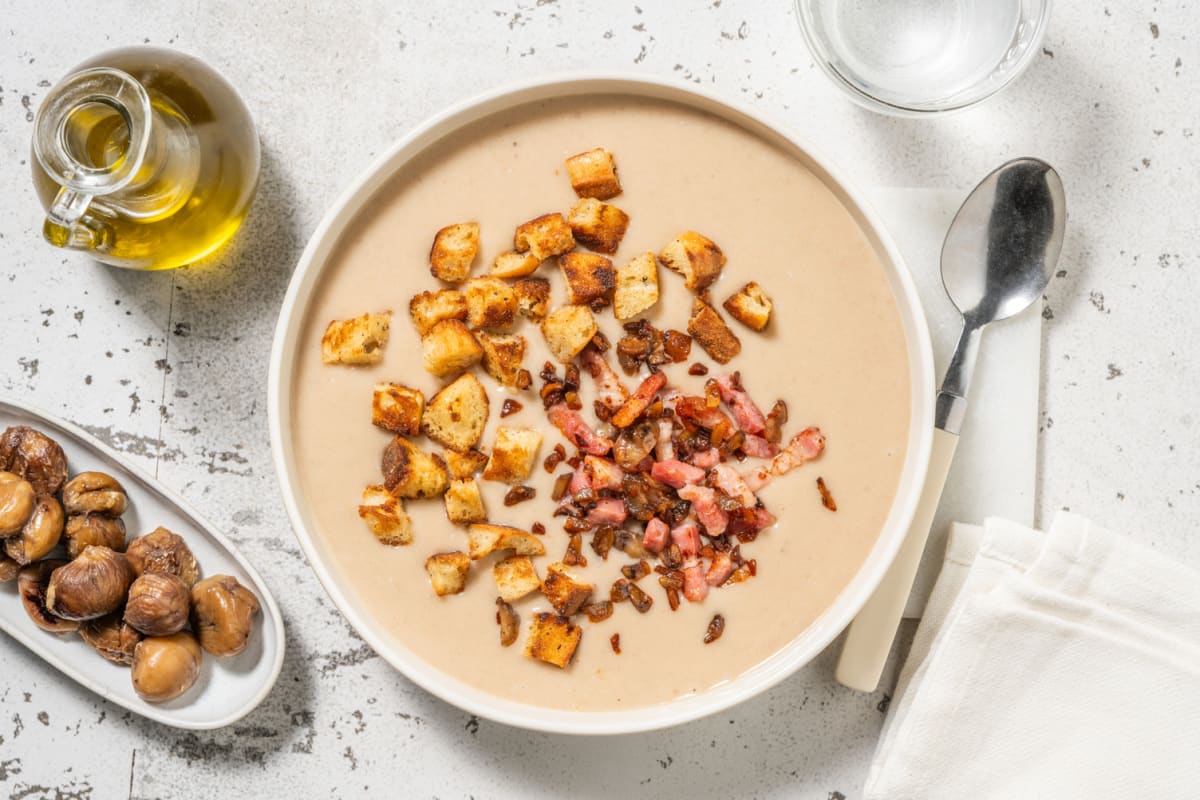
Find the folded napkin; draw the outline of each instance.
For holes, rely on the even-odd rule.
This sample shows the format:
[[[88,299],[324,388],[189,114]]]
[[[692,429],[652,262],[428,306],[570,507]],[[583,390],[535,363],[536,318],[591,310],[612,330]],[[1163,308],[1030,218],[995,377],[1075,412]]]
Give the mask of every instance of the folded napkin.
[[[1062,513],[1046,533],[992,518],[982,527],[953,525],[941,575],[936,583],[901,676],[864,791],[868,800],[936,800],[940,798],[1200,798],[1200,574],[1075,515]]]

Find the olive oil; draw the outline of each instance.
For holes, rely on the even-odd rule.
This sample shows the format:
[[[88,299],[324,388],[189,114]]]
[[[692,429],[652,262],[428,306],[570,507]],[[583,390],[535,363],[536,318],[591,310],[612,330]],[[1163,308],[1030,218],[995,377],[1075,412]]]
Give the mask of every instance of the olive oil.
[[[234,89],[216,72],[195,58],[163,48],[133,47],[102,54],[81,65],[46,96],[35,127],[33,178],[37,193],[48,213],[42,233],[52,245],[87,250],[94,258],[118,266],[139,269],[165,269],[192,263],[214,252],[232,236],[246,215],[256,189],[260,159],[259,142],[250,114]]]

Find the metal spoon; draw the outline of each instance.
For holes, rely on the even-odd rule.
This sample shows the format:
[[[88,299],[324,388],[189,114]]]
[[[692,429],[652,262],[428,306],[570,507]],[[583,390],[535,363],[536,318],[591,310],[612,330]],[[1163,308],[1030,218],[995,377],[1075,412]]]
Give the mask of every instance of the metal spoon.
[[[837,681],[853,689],[875,691],[911,588],[954,454],[966,410],[966,400],[984,326],[1014,316],[1038,300],[1051,277],[1061,249],[1066,221],[1065,198],[1060,177],[1050,165],[1033,157],[1009,161],[987,176],[969,195],[952,222],[942,250],[941,265],[944,288],[964,318],[962,332],[936,400],[934,441],[928,473],[918,508],[900,550],[879,586],[849,627],[836,672]]]

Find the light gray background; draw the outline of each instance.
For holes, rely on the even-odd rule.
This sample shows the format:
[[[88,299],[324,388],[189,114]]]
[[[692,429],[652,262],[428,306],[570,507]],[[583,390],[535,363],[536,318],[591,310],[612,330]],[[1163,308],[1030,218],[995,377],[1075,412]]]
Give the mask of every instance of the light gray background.
[[[9,639],[0,639],[0,792],[22,798],[365,796],[759,796],[830,798],[857,797],[880,725],[882,693],[858,696],[835,685],[829,653],[774,690],[730,713],[662,733],[600,740],[538,735],[478,721],[411,686],[358,640],[320,590],[287,527],[269,459],[265,408],[267,355],[279,301],[302,245],[331,200],[377,153],[427,115],[502,81],[567,69],[615,68],[695,82],[779,116],[836,159],[862,184],[967,188],[996,164],[1015,155],[1040,155],[1058,166],[1067,187],[1071,221],[1061,266],[1045,306],[1038,510],[1044,522],[1061,506],[1085,513],[1200,566],[1200,455],[1197,451],[1198,223],[1200,17],[1189,3],[1058,2],[1043,52],[1016,86],[982,107],[943,121],[898,121],[861,112],[838,95],[808,57],[788,2],[588,3],[522,0],[341,4],[287,2],[83,3],[6,0],[0,26],[0,391],[81,423],[182,493],[237,542],[270,581],[289,623],[288,658],[276,689],[256,712],[229,730],[195,735],[157,726],[76,688]],[[265,158],[261,192],[247,225],[218,264],[160,274],[123,273],[57,252],[40,242],[38,206],[27,180],[31,119],[46,89],[78,61],[108,47],[145,42],[175,46],[208,60],[241,88],[259,122]]]

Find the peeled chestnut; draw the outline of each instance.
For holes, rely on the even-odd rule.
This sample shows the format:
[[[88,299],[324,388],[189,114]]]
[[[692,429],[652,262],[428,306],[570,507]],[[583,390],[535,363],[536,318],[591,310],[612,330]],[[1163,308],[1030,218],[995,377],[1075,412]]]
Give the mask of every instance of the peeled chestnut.
[[[178,576],[166,573],[145,573],[136,579],[130,587],[123,620],[147,636],[166,636],[179,632],[187,625],[190,607],[189,586]]]
[[[0,537],[8,536],[19,533],[33,511],[36,501],[36,494],[31,483],[12,473],[0,471]]]
[[[63,486],[63,505],[69,515],[90,514],[101,514],[106,516],[117,517],[124,513],[127,503],[127,496],[121,485],[113,477],[101,472],[90,471],[78,474]]]
[[[56,495],[62,487],[67,477],[67,460],[60,446],[44,434],[25,425],[7,428],[0,436],[0,470],[11,472],[31,483],[36,494]]]
[[[14,560],[23,565],[39,560],[48,554],[57,544],[62,534],[64,519],[62,507],[56,499],[48,494],[38,497],[32,513],[18,535],[4,540],[5,553]]]
[[[185,541],[181,537],[165,528],[159,527],[153,531],[131,541],[126,549],[126,556],[138,576],[147,573],[166,573],[179,576],[189,587],[195,584],[199,576],[199,568],[195,559]]]
[[[192,587],[191,594],[193,627],[204,650],[213,655],[221,657],[237,655],[245,649],[252,631],[255,617],[259,610],[259,603],[254,593],[239,583],[235,577],[224,575],[215,575],[201,581]]]
[[[132,664],[134,648],[143,639],[142,634],[124,621],[119,614],[114,613],[82,623],[79,628],[80,637],[104,658],[116,664],[127,665]]]
[[[20,570],[18,578],[18,590],[24,607],[31,620],[41,629],[54,633],[65,633],[79,629],[79,622],[64,619],[51,612],[47,604],[48,585],[53,571],[67,563],[60,560],[46,560],[27,566]]]
[[[200,648],[193,636],[185,631],[170,636],[145,638],[134,647],[131,675],[133,686],[138,695],[149,702],[165,702],[180,696],[194,684],[199,676],[202,656]]]
[[[51,576],[46,593],[46,606],[54,615],[71,620],[85,620],[100,617],[118,609],[122,604],[135,577],[134,571],[124,555],[103,546],[89,546],[77,558],[55,570]]]
[[[77,515],[68,517],[63,535],[65,541],[67,553],[71,558],[77,557],[87,546],[94,545],[104,546],[119,552],[125,549],[126,530],[123,521],[117,518],[98,515]]]

